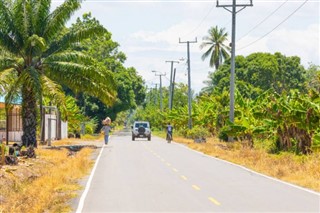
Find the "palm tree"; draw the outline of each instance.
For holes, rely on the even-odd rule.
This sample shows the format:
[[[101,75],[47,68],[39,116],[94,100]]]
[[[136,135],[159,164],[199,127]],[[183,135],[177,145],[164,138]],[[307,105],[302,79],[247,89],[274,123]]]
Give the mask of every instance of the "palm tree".
[[[81,41],[93,35],[102,34],[106,31],[101,25],[93,25],[78,29],[78,28],[66,30],[65,25],[75,11],[79,9],[81,0],[67,0],[50,13],[51,0],[14,0],[10,1],[6,0],[0,0],[0,80],[11,79],[11,83],[6,89],[5,103],[7,107],[18,95],[22,101],[22,120],[23,130],[22,143],[26,146],[36,146],[36,132],[38,105],[41,105],[43,96],[47,94],[54,96],[63,94],[61,85],[67,86],[75,92],[84,91],[93,96],[97,97],[106,104],[109,105],[114,101],[116,95],[115,88],[115,83],[112,76],[112,73],[101,66],[96,66],[94,60],[80,52],[74,50],[76,45]]]
[[[201,56],[202,60],[204,60],[208,57],[210,56],[210,60],[209,63],[210,67],[216,66],[215,67],[215,69],[218,69],[219,65],[226,59],[229,57],[230,47],[224,44],[227,40],[227,36],[228,36],[227,32],[225,32],[225,28],[220,29],[219,30],[217,26],[215,27],[211,27],[208,31],[208,35],[204,37],[203,38],[203,42],[200,46],[201,49],[205,47],[209,46],[209,49]]]

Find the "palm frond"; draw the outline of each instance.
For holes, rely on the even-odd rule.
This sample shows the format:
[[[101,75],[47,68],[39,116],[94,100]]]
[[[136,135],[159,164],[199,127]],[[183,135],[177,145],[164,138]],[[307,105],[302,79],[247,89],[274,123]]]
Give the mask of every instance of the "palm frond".
[[[229,51],[228,53],[223,47],[221,50],[221,52],[223,59],[226,59],[230,57]]]
[[[66,85],[75,92],[84,91],[93,96],[98,98],[106,104],[108,105],[112,104],[115,99],[116,93],[116,85],[111,71],[101,69],[97,69],[97,67],[89,66],[82,65],[70,62],[52,62],[46,64],[45,70],[47,70],[46,74],[52,79],[64,85]]]
[[[212,46],[202,55],[201,59],[204,60],[212,53],[213,46]]]
[[[17,65],[17,60],[15,58],[7,56],[0,56],[0,73],[9,68],[11,68],[15,67],[16,63]]]
[[[44,59],[43,64],[59,61],[62,62],[77,62],[81,64],[91,64],[93,63],[93,59],[85,54],[81,53],[83,52],[73,51],[64,51],[59,53],[51,55],[48,57]]]
[[[47,24],[47,22],[46,20],[50,12],[51,0],[37,0],[36,2],[35,0],[35,5],[33,10],[34,12],[34,17],[33,21],[34,25],[34,33],[42,36],[42,34],[44,31]]]
[[[211,46],[214,44],[210,41],[206,41],[208,42],[202,42],[200,46],[200,49],[202,49],[207,46]]]
[[[8,34],[9,33],[3,33],[0,29],[0,46],[7,51],[8,51],[14,54],[18,54],[19,52],[19,47],[18,49],[15,41],[15,40],[12,39]]]
[[[96,25],[96,26],[89,27],[87,28],[83,28],[79,30],[72,30],[70,31],[61,38],[59,40],[52,42],[50,46],[46,52],[45,51],[44,56],[47,56],[56,52],[66,49],[72,45],[72,44],[77,43],[90,37],[93,35],[101,35],[106,31],[104,27],[100,25]]]
[[[0,85],[1,89],[0,93],[5,94],[9,89],[10,85],[14,83],[16,76],[16,74],[15,69],[11,68],[3,70],[0,73],[0,80],[1,78]]]
[[[14,20],[10,10],[11,6],[12,5],[8,3],[10,2],[5,0],[0,0],[0,14],[1,31],[4,33],[8,33],[14,30],[14,24],[13,20]]]
[[[25,82],[26,76],[26,72],[23,72],[25,73],[13,79],[13,82],[10,83],[6,89],[7,89],[5,99],[6,108],[8,109],[14,102],[19,96],[21,93],[21,88],[24,82]]]
[[[80,5],[81,0],[66,0],[66,1],[53,11],[47,18],[47,24],[45,30],[44,28],[43,36],[47,41],[51,42],[53,38],[56,38],[56,35],[60,33],[64,27],[66,23],[71,17],[74,12],[80,8],[81,4]]]
[[[12,20],[11,31],[15,41],[17,44],[17,46],[23,46],[24,41],[27,37],[29,35],[28,30],[29,32],[29,22],[27,18],[26,20],[26,13],[27,15],[26,7],[27,1],[25,0],[18,0],[14,1],[12,6],[11,9],[12,15],[10,16],[15,17]]]
[[[66,97],[64,92],[61,86],[57,83],[53,81],[47,77],[43,75],[41,77],[41,81],[43,92],[44,93],[42,93],[44,97],[48,97],[52,103],[53,105],[60,106],[60,105],[64,107]]]

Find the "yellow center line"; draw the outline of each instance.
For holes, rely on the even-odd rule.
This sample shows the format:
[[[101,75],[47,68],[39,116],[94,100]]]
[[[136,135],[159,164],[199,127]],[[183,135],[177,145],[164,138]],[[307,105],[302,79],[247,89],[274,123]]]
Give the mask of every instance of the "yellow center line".
[[[221,204],[215,199],[211,197],[207,198],[213,203],[216,205],[220,206]]]
[[[179,171],[175,168],[171,169],[175,172],[177,172]]]
[[[161,161],[164,162],[165,162],[165,159],[162,158]]]
[[[186,177],[182,175],[180,176],[183,180],[187,180],[187,177]]]
[[[201,190],[199,189],[201,188],[196,185],[192,185],[192,187],[196,190]]]
[[[170,167],[172,165],[170,163],[166,163],[168,164],[166,165]]]

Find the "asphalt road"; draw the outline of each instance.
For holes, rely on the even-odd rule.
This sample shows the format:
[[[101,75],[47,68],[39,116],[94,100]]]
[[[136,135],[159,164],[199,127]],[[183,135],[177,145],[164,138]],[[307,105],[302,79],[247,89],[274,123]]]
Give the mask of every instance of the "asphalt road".
[[[155,137],[150,141],[143,139],[132,141],[129,133],[121,133],[112,136],[108,145],[102,147],[95,166],[79,203],[77,212],[91,213],[110,212],[320,212],[320,198],[319,193],[312,192],[256,173],[241,167],[196,152],[176,143],[167,144],[165,140]]]

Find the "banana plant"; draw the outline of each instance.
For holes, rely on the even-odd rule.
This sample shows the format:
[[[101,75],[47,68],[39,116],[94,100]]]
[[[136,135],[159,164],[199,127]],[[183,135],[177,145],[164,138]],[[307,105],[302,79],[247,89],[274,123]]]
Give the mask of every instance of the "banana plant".
[[[283,94],[280,96],[275,94],[269,97],[268,102],[265,106],[263,111],[264,117],[264,125],[269,132],[273,134],[278,149],[283,150],[290,150],[294,149],[298,153],[307,154],[311,152],[312,138],[314,133],[319,127],[320,114],[319,107],[319,103],[317,95],[313,94],[313,96],[304,95],[296,91],[290,91],[289,94]]]
[[[249,146],[252,147],[254,146],[254,136],[260,134],[266,130],[263,127],[262,122],[259,118],[259,113],[261,109],[261,104],[264,102],[261,102],[262,97],[258,98],[255,100],[244,98],[237,90],[236,96],[235,119],[234,123],[227,121],[227,127],[229,128],[224,128],[224,130],[228,136],[232,136],[238,138],[238,139],[247,141]],[[262,95],[265,96],[265,94]]]

